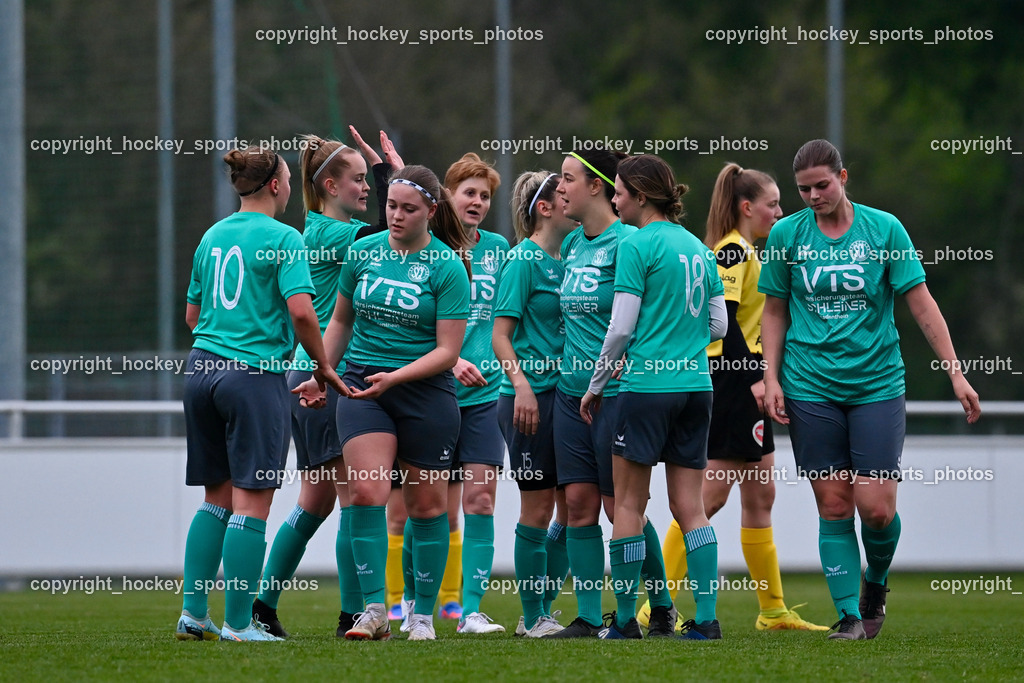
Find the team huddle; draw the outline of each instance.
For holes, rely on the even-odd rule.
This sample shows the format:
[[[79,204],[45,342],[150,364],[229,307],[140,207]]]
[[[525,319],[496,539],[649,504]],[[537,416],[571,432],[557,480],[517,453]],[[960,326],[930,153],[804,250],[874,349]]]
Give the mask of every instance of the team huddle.
[[[521,495],[513,561],[522,614],[514,635],[535,638],[644,638],[721,639],[717,616],[718,550],[710,520],[739,481],[743,553],[760,604],[755,629],[827,631],[786,607],[772,527],[774,444],[771,420],[788,425],[798,469],[811,480],[819,515],[819,551],[838,617],[829,639],[873,639],[885,620],[888,571],[901,533],[895,502],[905,428],[904,371],[893,314],[894,294],[901,294],[940,360],[957,358],[945,322],[926,286],[920,259],[886,259],[886,254],[915,252],[905,228],[891,214],[848,201],[839,151],[824,139],[805,143],[793,161],[797,189],[808,208],[783,219],[777,182],[765,173],[727,163],[715,182],[704,243],[681,226],[683,186],[662,158],[594,149],[573,151],[557,172],[523,172],[513,185],[511,208],[517,245],[481,227],[501,178],[473,153],[453,163],[442,180],[425,166],[406,165],[382,131],[382,156],[350,127],[355,147],[309,135],[299,161],[306,222],[303,234],[278,221],[290,196],[288,165],[272,150],[253,146],[224,155],[242,207],[207,230],[194,256],[185,317],[195,339],[185,391],[188,485],[205,486],[206,495],[189,528],[184,560],[185,597],[175,636],[184,640],[274,641],[289,637],[277,615],[278,603],[312,536],[339,504],[336,551],[341,597],[337,636],[352,640],[388,640],[394,619],[411,640],[435,640],[434,617],[458,619],[457,635],[505,632],[482,610],[494,555],[497,479],[514,479]],[[303,475],[297,505],[278,531],[266,562],[266,521],[292,439]],[[652,467],[664,462],[672,521],[663,542],[646,515]],[[951,384],[971,423],[980,417],[979,398],[961,373],[950,370]],[[223,627],[213,624],[207,595],[222,561],[226,588]],[[601,510],[614,526],[607,550],[617,609],[603,615],[605,551]],[[576,595],[577,617],[564,626],[552,603],[566,585]],[[696,613],[685,621],[674,607],[678,585],[692,589]],[[356,219],[366,208],[372,174],[381,219],[374,226]],[[338,255],[328,259],[264,258],[302,252]],[[648,601],[636,609],[641,586]]]

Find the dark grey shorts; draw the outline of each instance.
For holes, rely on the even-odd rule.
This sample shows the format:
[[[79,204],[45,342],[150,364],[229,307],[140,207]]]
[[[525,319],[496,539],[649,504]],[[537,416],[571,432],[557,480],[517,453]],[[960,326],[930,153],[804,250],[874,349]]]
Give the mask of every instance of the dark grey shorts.
[[[291,398],[284,375],[264,372],[254,369],[218,369],[234,362],[202,349],[193,349],[188,358],[188,374],[185,381],[184,404],[187,450],[186,485],[217,485],[230,480],[235,487],[254,490],[279,488],[282,470],[286,462],[290,435],[289,406]],[[197,362],[208,369],[195,371]]]
[[[556,388],[554,412],[555,452],[559,486],[572,483],[593,483],[598,485],[602,495],[614,496],[611,462],[613,430],[617,422],[619,397],[604,398],[592,425],[586,425],[579,413],[581,398],[571,397]]]
[[[859,477],[900,479],[900,466],[905,434],[905,395],[889,400],[853,406],[785,399],[785,403],[798,474],[802,476],[815,477],[842,471],[854,471]]]
[[[327,387],[327,406],[316,410],[300,406],[296,395],[290,395],[291,407],[291,434],[296,448],[297,466],[298,470],[310,470],[340,456],[342,447],[338,437],[336,418],[338,395],[333,388]],[[292,370],[286,374],[289,391],[312,377],[312,372]]]
[[[350,399],[339,395],[337,407],[338,436],[343,449],[346,443],[353,438],[370,433],[391,433],[398,438],[398,459],[421,469],[446,470],[452,466],[461,418],[455,392],[453,374],[449,371],[425,379],[394,386],[376,399]],[[394,368],[367,366],[349,362],[342,381],[348,386],[363,389],[369,387],[363,378],[381,372],[392,372]]]
[[[499,396],[497,404],[498,420],[509,453],[510,475],[516,481],[520,491],[533,491],[555,488],[558,483],[554,449],[554,433],[553,422],[555,389],[536,394],[539,413],[538,431],[533,435],[527,436],[514,427],[514,396]]]
[[[707,464],[707,449],[713,392],[699,392],[647,393],[624,392],[619,394],[619,413],[612,452],[633,462],[653,466],[661,461],[692,469],[704,469]]]
[[[504,464],[505,446],[498,420],[497,400],[471,406],[460,407],[461,421],[460,431],[455,453],[451,481],[455,482],[462,481],[461,466],[468,464],[477,464],[490,465],[501,469]]]

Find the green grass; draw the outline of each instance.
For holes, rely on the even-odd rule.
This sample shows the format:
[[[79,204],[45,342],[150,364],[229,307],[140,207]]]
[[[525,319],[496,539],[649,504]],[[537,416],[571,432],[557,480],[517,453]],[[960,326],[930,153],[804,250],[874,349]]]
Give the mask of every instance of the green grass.
[[[53,596],[39,591],[0,592],[0,611],[4,624],[0,637],[0,680],[138,680],[211,681],[228,678],[251,681],[316,680],[472,681],[531,680],[629,681],[634,680],[814,680],[824,682],[855,680],[1021,680],[1024,654],[1024,596],[1009,593],[954,595],[930,589],[934,579],[1012,577],[1012,590],[1024,590],[1024,574],[989,572],[970,574],[897,574],[890,577],[889,617],[879,638],[864,642],[828,642],[823,634],[798,632],[765,633],[755,631],[756,599],[750,591],[720,591],[718,609],[725,640],[711,643],[657,640],[623,642],[526,640],[510,636],[520,613],[518,596],[488,594],[483,609],[509,631],[497,636],[455,636],[453,623],[437,621],[438,641],[409,644],[397,636],[392,642],[347,642],[334,637],[339,604],[336,581],[319,580],[320,590],[286,593],[278,609],[282,620],[294,636],[287,642],[243,645],[213,642],[177,642],[172,636],[181,601],[173,592],[130,592],[123,595],[73,593]],[[784,580],[788,603],[809,602],[800,612],[808,620],[828,625],[835,619],[822,575],[785,575]],[[575,613],[575,599],[563,594],[554,606],[563,610],[563,624]],[[223,594],[215,594],[211,601],[215,622],[223,618]],[[685,616],[692,616],[692,598],[683,595],[679,602]],[[613,609],[613,597],[605,594],[606,608]]]

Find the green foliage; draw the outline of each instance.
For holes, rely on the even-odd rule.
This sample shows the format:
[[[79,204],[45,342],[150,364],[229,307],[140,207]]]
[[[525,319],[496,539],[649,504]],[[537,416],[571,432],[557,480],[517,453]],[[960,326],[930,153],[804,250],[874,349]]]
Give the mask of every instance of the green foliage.
[[[972,2],[930,6],[866,0],[846,5],[845,26],[861,30],[916,28],[925,39],[845,46],[845,155],[853,200],[894,212],[926,255],[942,249],[992,249],[992,261],[944,261],[928,267],[929,286],[947,317],[959,354],[966,358],[1012,356],[1024,334],[1024,287],[1015,258],[1021,239],[1024,158],[1007,152],[956,154],[931,149],[932,140],[1010,138],[1024,151],[1023,17],[1016,2]],[[826,4],[804,0],[762,3],[737,0],[700,4],[670,2],[571,4],[521,0],[513,3],[513,26],[543,31],[543,40],[512,42],[514,138],[561,138],[566,153],[574,137],[632,140],[634,154],[648,141],[694,141],[700,150],[671,148],[662,153],[689,186],[687,226],[701,236],[714,177],[727,160],[772,172],[778,177],[786,213],[802,208],[789,173],[792,155],[803,141],[825,135],[826,44],[822,42],[729,44],[707,38],[708,29],[824,28]],[[271,3],[237,0],[235,14],[238,137],[289,139],[306,132],[348,137],[342,125],[353,122],[369,140],[383,126],[398,140],[403,157],[439,171],[468,150],[495,159],[480,143],[494,138],[494,45],[475,44],[494,23],[492,3],[328,3],[318,0]],[[156,153],[54,155],[28,150],[28,352],[133,351],[155,347]],[[111,137],[116,151],[123,137],[146,139],[157,135],[156,9],[150,4],[48,0],[26,4],[27,140]],[[175,3],[175,135],[188,147],[213,135],[210,3]],[[176,155],[175,310],[182,311],[193,249],[212,221],[212,186],[223,181],[215,154]],[[402,46],[396,42],[271,42],[256,39],[257,29],[336,27],[343,40],[348,30],[385,28],[473,30],[475,39]],[[933,355],[902,304],[897,305],[912,399],[950,398],[947,378],[928,367]],[[1024,399],[1024,384],[1005,374],[971,377],[984,399]],[[513,158],[513,172],[561,166],[562,153],[522,151]],[[992,31],[992,40],[924,42],[946,27]],[[702,154],[712,142],[745,139],[767,146]],[[296,191],[284,221],[301,227],[301,202]],[[176,315],[177,345],[186,349],[191,339]]]

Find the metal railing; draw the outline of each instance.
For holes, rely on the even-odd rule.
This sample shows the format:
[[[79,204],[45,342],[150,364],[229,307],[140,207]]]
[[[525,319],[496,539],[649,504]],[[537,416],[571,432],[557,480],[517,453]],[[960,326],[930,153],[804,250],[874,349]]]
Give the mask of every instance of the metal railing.
[[[179,400],[151,401],[133,400],[96,401],[6,400],[0,402],[0,415],[10,415],[7,442],[25,440],[24,432],[25,416],[36,414],[142,415],[183,415],[183,403]],[[907,416],[949,416],[954,417],[963,415],[963,407],[957,401],[907,401]],[[1017,417],[1024,416],[1024,401],[987,401],[982,404],[983,416]]]

